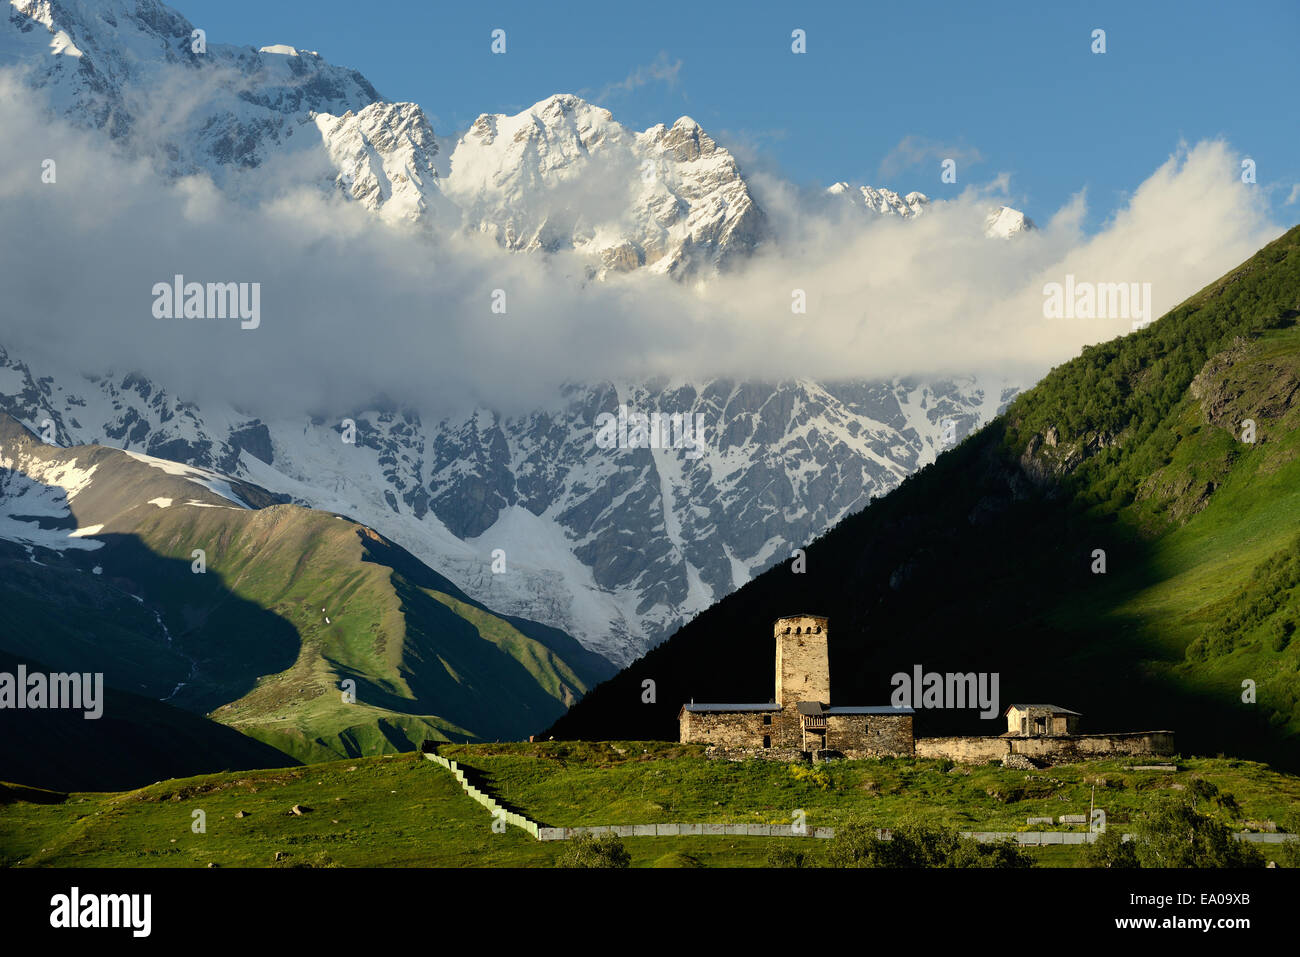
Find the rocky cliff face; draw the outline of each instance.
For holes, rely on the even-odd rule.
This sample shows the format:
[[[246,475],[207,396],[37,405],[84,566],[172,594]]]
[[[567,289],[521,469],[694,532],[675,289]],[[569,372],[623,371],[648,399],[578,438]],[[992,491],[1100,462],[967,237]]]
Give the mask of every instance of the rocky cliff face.
[[[310,111],[337,113],[360,109],[381,99],[376,90],[356,71],[331,65],[314,53],[275,47],[261,49],[208,43],[195,35],[195,26],[174,10],[153,0],[11,0],[8,15],[0,25],[0,62],[20,65],[30,85],[48,95],[54,111],[80,125],[104,130],[126,151],[155,159],[161,169],[172,176],[205,171],[221,182],[229,171],[256,166],[295,138],[303,141],[302,122]]]
[[[629,661],[704,608],[887,491],[940,451],[946,422],[958,440],[991,418],[1016,391],[1011,384],[966,380],[924,384],[906,381],[821,384],[802,380],[768,384],[725,381],[661,386],[598,384],[572,387],[557,408],[514,418],[481,408],[455,420],[425,421],[415,410],[350,410],[357,427],[356,445],[342,441],[341,420],[292,421],[253,417],[226,405],[185,403],[161,385],[137,375],[84,376],[28,363],[0,351],[0,408],[39,433],[44,423],[60,444],[98,442],[212,469],[291,494],[295,501],[347,513],[400,543],[491,607],[558,626],[616,662]],[[608,448],[598,443],[600,415],[618,416],[620,406],[634,413],[702,416],[703,432],[698,450],[670,440],[655,448],[631,434]]]

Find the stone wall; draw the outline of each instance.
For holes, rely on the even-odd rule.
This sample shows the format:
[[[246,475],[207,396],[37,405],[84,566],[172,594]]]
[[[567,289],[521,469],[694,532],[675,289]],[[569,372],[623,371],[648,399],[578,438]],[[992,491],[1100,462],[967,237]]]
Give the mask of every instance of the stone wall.
[[[803,749],[803,739],[801,719],[792,706],[779,712],[772,713],[771,741],[773,747],[788,749]]]
[[[947,737],[920,738],[915,741],[915,756],[929,758],[944,758],[963,763],[983,764],[1017,754],[1045,763],[1067,763],[1096,758],[1145,755],[1169,755],[1174,753],[1174,733],[1167,731],[1109,734],[1069,735],[1046,737]]]
[[[968,736],[970,737],[929,737],[915,739],[915,756],[925,758],[946,758],[960,763],[983,764],[1002,759],[1011,752],[1010,738]]]
[[[683,711],[680,721],[680,742],[713,745],[731,748],[762,748],[764,735],[771,737],[773,733],[772,727],[763,725],[764,712],[699,712]],[[777,744],[774,737],[772,743]]]
[[[1143,755],[1171,755],[1175,753],[1173,731],[1153,731],[1136,733],[1074,735],[1051,738],[1012,738],[1014,752],[1036,759],[1050,759],[1054,761],[1083,760],[1092,758]]]
[[[848,758],[855,759],[886,755],[903,756],[913,756],[913,732],[911,715],[828,715],[827,720],[828,729],[826,747],[841,752]]]

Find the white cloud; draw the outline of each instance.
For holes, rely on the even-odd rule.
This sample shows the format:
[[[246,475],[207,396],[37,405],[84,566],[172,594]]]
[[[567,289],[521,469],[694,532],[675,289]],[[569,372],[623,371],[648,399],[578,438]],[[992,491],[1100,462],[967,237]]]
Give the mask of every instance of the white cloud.
[[[652,63],[636,67],[621,81],[608,84],[597,93],[593,101],[601,105],[613,96],[629,93],[653,83],[661,83],[671,90],[676,87],[683,63],[680,59],[670,60],[666,51],[661,51]]]
[[[0,344],[16,354],[41,353],[82,371],[138,369],[189,398],[221,397],[255,414],[280,415],[308,410],[336,413],[381,394],[431,415],[473,401],[510,411],[547,403],[563,381],[710,376],[844,378],[995,370],[1035,378],[1088,344],[1128,332],[1128,321],[1044,320],[1042,286],[1070,274],[1096,282],[1151,282],[1158,315],[1238,263],[1282,231],[1269,221],[1263,198],[1238,182],[1232,150],[1220,141],[1179,148],[1095,237],[1082,232],[1083,194],[1046,219],[1043,229],[1004,243],[982,237],[989,194],[976,185],[913,221],[863,219],[773,177],[755,176],[755,190],[785,239],[760,251],[744,269],[697,290],[639,272],[603,283],[586,281],[582,264],[568,257],[511,254],[480,238],[443,235],[434,241],[378,222],[357,205],[320,192],[314,179],[284,160],[241,186],[237,203],[200,177],[163,187],[144,163],[113,158],[98,138],[52,122],[28,105],[32,96],[0,79],[0,256],[6,276],[0,307]],[[153,319],[151,288],[178,273],[193,281],[261,282],[261,328],[243,332],[236,322]],[[40,183],[41,159],[57,159],[58,184]],[[798,287],[808,294],[808,315],[791,314],[791,292]],[[507,291],[507,315],[489,310],[495,288]]]

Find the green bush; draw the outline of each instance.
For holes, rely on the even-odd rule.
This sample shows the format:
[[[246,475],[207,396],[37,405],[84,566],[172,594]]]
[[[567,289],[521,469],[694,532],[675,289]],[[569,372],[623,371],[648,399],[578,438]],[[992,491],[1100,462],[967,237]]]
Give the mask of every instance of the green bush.
[[[975,839],[962,837],[957,830],[927,823],[912,821],[893,828],[890,840],[878,838],[874,829],[860,824],[851,824],[839,828],[830,843],[827,860],[835,867],[923,868],[1021,868],[1034,866],[1033,858],[1016,844],[1009,842],[983,844]]]
[[[1281,845],[1277,857],[1278,866],[1285,868],[1295,868],[1300,869],[1300,840],[1291,840]],[[1300,813],[1290,812],[1282,816],[1280,831],[1292,835],[1300,833]]]
[[[626,868],[630,866],[630,856],[619,838],[613,834],[607,833],[598,838],[584,834],[572,839],[557,862],[557,867],[574,868]]]
[[[1134,842],[1137,861],[1142,868],[1224,868],[1263,867],[1265,862],[1261,852],[1250,844],[1236,839],[1229,828],[1198,812],[1190,802],[1165,799],[1139,820]]]
[[[1111,829],[1101,833],[1093,843],[1085,845],[1081,855],[1081,866],[1091,868],[1106,868],[1127,869],[1140,867],[1133,841],[1124,842],[1120,831]]]
[[[794,849],[784,845],[774,845],[768,848],[766,856],[766,866],[774,868],[801,868],[806,866],[807,855],[802,851]]]

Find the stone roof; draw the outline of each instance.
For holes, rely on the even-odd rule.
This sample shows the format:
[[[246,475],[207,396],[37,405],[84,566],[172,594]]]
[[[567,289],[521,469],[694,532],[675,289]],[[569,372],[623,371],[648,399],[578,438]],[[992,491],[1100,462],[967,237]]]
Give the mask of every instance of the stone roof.
[[[773,711],[781,711],[780,706],[772,702],[760,704],[698,704],[693,702],[682,706],[684,710],[694,712],[734,712],[739,713]]]
[[[1066,708],[1049,704],[1010,704],[1004,713],[1004,716],[1013,709],[1022,710],[1022,711],[1032,709],[1041,710],[1045,710],[1053,714],[1080,715],[1080,713]]]

